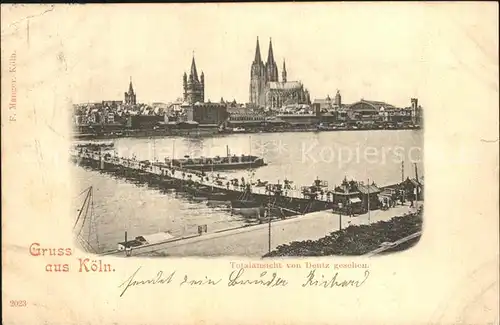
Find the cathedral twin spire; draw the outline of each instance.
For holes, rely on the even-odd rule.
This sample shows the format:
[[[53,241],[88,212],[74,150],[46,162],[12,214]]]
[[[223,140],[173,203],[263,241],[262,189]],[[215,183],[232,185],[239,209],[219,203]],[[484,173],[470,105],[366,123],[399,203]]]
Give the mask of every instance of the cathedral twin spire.
[[[258,63],[262,62],[260,50],[259,39],[257,36],[256,49],[255,54],[254,63]],[[275,63],[274,58],[272,46],[272,39],[270,39],[269,46],[267,61],[267,63],[265,64]]]
[[[249,90],[249,102],[260,107],[278,108],[287,103],[293,102],[297,104],[310,103],[309,95],[307,91],[300,82],[288,83],[286,65],[284,60],[281,74],[282,80],[282,84],[278,78],[278,67],[274,58],[273,48],[271,38],[269,41],[269,46],[267,58],[267,63],[262,61],[260,50],[259,38],[257,37],[256,47],[254,60],[251,66],[250,85]],[[288,87],[283,87],[286,82]]]
[[[257,38],[255,56],[253,64],[254,69],[253,69],[252,73],[256,73],[257,71],[256,67],[263,68],[265,75],[267,81],[278,81],[278,70],[277,65],[274,59],[272,44],[272,38],[269,42],[269,47],[267,61],[265,64],[262,61],[261,57],[259,41],[258,36]],[[283,74],[286,75],[286,70]]]
[[[268,54],[267,63],[269,64],[271,62],[275,63],[274,60],[272,45],[272,39],[270,38]]]
[[[256,50],[255,54],[254,63],[260,63],[262,62],[261,57],[259,42],[259,40],[257,36]]]

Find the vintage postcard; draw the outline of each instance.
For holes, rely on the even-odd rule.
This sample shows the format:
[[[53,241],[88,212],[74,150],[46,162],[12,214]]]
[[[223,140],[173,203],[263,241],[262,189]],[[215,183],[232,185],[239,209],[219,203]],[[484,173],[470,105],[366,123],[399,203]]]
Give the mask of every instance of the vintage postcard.
[[[3,324],[474,324],[483,325],[499,323],[498,170],[498,4],[489,2],[459,3],[391,2],[291,3],[2,5],[2,290]]]

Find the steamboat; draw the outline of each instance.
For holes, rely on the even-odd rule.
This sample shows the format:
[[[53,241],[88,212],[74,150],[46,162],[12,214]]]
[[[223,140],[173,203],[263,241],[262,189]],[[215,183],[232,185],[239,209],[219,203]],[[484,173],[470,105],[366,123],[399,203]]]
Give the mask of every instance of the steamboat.
[[[107,150],[115,148],[114,147],[114,143],[110,141],[106,142],[102,141],[80,141],[75,143],[73,146],[76,149],[86,149],[92,151],[97,151],[101,149]]]
[[[196,158],[185,155],[183,159],[165,159],[165,163],[173,167],[201,171],[227,170],[240,169],[248,169],[261,167],[266,165],[263,158],[252,155],[230,155],[229,149],[226,146],[227,156],[203,157]]]

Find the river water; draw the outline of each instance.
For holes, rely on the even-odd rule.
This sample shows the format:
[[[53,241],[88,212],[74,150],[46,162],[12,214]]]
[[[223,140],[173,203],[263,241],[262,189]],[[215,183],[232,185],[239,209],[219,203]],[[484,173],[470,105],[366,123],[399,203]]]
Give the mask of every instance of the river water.
[[[317,178],[327,181],[330,188],[341,183],[344,178],[367,182],[374,182],[381,187],[401,181],[403,169],[405,177],[415,177],[415,163],[420,177],[423,173],[423,131],[416,130],[374,131],[356,131],[238,134],[199,138],[166,137],[162,138],[126,138],[114,139],[116,154],[125,157],[135,157],[140,160],[163,160],[167,157],[181,158],[187,155],[193,157],[225,156],[228,150],[231,155],[249,154],[262,156],[268,165],[255,170],[253,179],[267,180],[272,183],[289,179],[297,186],[310,185]],[[126,180],[73,165],[72,170],[77,185],[75,189],[75,216],[84,199],[79,193],[89,186],[93,186],[94,223],[91,231],[90,224],[84,228],[83,234],[95,247],[98,241],[100,251],[115,250],[118,242],[124,240],[124,232],[128,231],[128,238],[164,231],[168,231],[175,235],[196,234],[198,225],[207,225],[210,231],[241,226],[247,222],[244,218],[230,213],[227,209],[208,207],[206,200],[194,201],[179,193],[162,191],[143,185],[137,185]],[[231,178],[249,178],[249,170],[218,172]]]

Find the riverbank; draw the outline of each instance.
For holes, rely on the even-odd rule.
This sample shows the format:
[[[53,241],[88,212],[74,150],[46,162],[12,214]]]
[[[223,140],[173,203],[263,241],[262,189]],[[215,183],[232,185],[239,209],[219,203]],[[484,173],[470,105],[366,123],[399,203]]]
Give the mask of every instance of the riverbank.
[[[372,224],[381,221],[388,221],[395,217],[401,216],[407,213],[416,211],[407,205],[402,205],[385,211],[381,210],[372,211],[368,214],[359,215],[355,217],[345,217],[340,218],[338,214],[334,214],[330,211],[319,211],[284,220],[272,222],[270,228],[268,223],[223,231],[215,232],[137,249],[132,252],[132,256],[201,256],[205,257],[230,256],[261,257],[269,252],[269,232],[271,236],[271,250],[275,250],[280,246],[296,241],[317,240],[326,236],[339,229],[341,223],[343,228]],[[114,251],[107,254],[125,256],[124,252]]]
[[[385,128],[377,127],[353,127],[331,128],[323,128],[322,127],[294,127],[267,129],[256,128],[234,131],[230,130],[220,131],[216,128],[197,128],[180,130],[160,129],[151,129],[147,130],[141,129],[128,129],[108,131],[77,132],[73,133],[73,138],[82,140],[93,139],[108,139],[130,137],[134,137],[138,138],[145,137],[176,137],[180,136],[193,137],[204,137],[221,136],[233,134],[277,133],[290,132],[298,133],[301,132],[329,132],[374,131],[388,131],[411,130],[421,130],[421,127],[414,126]]]
[[[370,225],[365,225],[351,226],[345,229],[334,232],[324,237],[314,241],[309,240],[305,241],[296,241],[279,246],[273,251],[263,256],[265,257],[308,256],[355,255],[365,255],[386,245],[389,249],[380,249],[381,253],[385,253],[399,251],[407,249],[415,245],[419,241],[422,228],[422,209],[405,216],[399,216],[387,221],[379,221]],[[393,245],[390,243],[395,243],[400,245]]]

